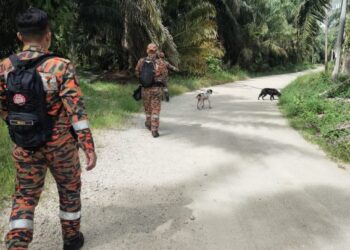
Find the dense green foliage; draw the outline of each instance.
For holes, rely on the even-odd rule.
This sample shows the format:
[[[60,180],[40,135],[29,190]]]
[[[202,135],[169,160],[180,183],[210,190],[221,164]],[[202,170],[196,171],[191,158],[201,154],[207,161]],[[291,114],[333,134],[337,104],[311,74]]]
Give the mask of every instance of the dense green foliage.
[[[14,20],[17,13],[30,6],[34,6],[42,8],[48,12],[52,20],[52,26],[55,38],[54,49],[63,55],[69,56],[76,63],[85,68],[101,70],[115,69],[124,70],[131,70],[139,57],[144,56],[146,44],[152,41],[158,44],[166,53],[173,64],[179,64],[182,71],[194,74],[203,74],[208,71],[207,58],[223,59],[222,65],[229,67],[238,66],[250,70],[270,70],[272,67],[309,61],[313,58],[321,61],[323,46],[320,41],[314,42],[321,31],[319,23],[325,17],[325,9],[331,0],[205,0],[201,1],[189,0],[89,0],[82,1],[74,0],[5,0],[0,3],[0,11],[2,38],[0,42],[0,57],[4,57],[19,47],[14,43],[16,30],[14,26]]]
[[[291,121],[292,126],[304,132],[307,137],[319,144],[333,156],[346,162],[350,162],[350,157],[349,153],[350,147],[350,112],[350,103],[343,100],[339,100],[334,98],[350,98],[350,84],[339,82],[340,89],[334,85],[329,74],[317,73],[310,75],[301,77],[284,90],[280,104],[284,113]],[[327,96],[321,95],[327,91],[329,92]],[[349,81],[343,79],[339,81]]]

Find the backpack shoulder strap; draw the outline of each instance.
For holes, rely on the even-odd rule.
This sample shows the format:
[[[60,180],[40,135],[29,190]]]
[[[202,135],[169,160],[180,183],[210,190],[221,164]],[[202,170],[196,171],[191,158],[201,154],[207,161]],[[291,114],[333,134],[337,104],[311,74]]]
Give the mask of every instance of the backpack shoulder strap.
[[[18,64],[19,66],[20,61],[19,57],[15,54],[14,54],[10,56],[9,59],[14,68],[17,68]]]
[[[27,60],[22,60],[24,61],[19,60],[17,64],[17,66],[22,67],[24,67],[28,69],[31,68],[36,68],[38,67],[48,60],[59,56],[55,55],[57,54],[44,54],[46,55],[39,56],[39,57]]]
[[[43,64],[44,63],[48,60],[54,58],[59,57],[58,55],[54,54],[47,54],[43,55],[39,57],[34,60],[33,61],[31,67],[36,68]]]

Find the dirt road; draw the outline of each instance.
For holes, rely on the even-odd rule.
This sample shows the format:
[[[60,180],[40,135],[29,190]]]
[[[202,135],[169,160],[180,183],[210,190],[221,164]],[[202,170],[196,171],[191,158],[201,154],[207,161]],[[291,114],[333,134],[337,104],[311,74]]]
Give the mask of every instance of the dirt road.
[[[123,131],[109,130],[96,132],[99,157],[99,164],[94,172],[84,174],[82,231],[86,234],[86,250],[102,250],[127,249],[137,250],[160,249],[228,250],[313,249],[350,249],[350,174],[331,161],[315,146],[307,142],[295,131],[289,127],[287,122],[281,115],[275,102],[256,100],[260,90],[248,86],[283,88],[300,74],[291,74],[267,77],[214,87],[213,110],[196,111],[194,92],[175,98],[163,107],[161,135],[160,139],[153,139],[143,127],[143,117],[137,117],[133,128]],[[55,187],[49,187],[42,200],[36,214],[36,232],[32,250],[61,250],[57,200]],[[1,226],[8,220],[2,218]]]

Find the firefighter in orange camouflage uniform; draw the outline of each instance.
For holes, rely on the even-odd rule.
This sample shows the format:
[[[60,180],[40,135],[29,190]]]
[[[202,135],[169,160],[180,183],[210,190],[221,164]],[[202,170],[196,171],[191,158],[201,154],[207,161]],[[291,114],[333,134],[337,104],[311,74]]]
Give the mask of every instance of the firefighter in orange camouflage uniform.
[[[59,215],[61,222],[64,243],[63,250],[78,250],[84,245],[84,237],[80,231],[81,203],[80,195],[81,189],[81,169],[78,152],[78,146],[84,151],[87,161],[87,171],[91,170],[95,167],[97,158],[95,153],[94,144],[88,121],[80,88],[76,78],[76,74],[73,66],[69,60],[58,57],[52,57],[36,68],[42,79],[44,89],[46,93],[46,101],[48,113],[54,120],[51,140],[44,146],[35,150],[28,150],[15,145],[13,152],[13,157],[16,169],[16,188],[13,197],[13,204],[10,219],[10,230],[6,237],[6,245],[9,250],[26,250],[33,237],[33,228],[34,212],[43,190],[46,173],[48,169],[53,175],[58,187],[60,204]],[[50,53],[48,50],[51,43],[51,33],[49,29],[47,14],[39,9],[31,8],[17,17],[18,37],[24,44],[23,51],[17,54],[19,61],[32,59]],[[0,62],[0,112],[2,118],[6,120],[8,114],[7,99],[4,93],[6,89],[7,76],[15,67],[8,58]]]
[[[152,132],[152,136],[155,138],[159,137],[160,114],[161,108],[161,102],[163,94],[164,83],[163,79],[165,75],[166,65],[163,60],[157,58],[157,54],[158,48],[156,44],[149,44],[147,47],[147,58],[141,58],[137,64],[135,71],[137,77],[141,78],[143,73],[144,67],[147,61],[151,62],[154,66],[153,67],[153,83],[149,86],[143,88],[143,96],[144,106],[146,118],[145,126]]]

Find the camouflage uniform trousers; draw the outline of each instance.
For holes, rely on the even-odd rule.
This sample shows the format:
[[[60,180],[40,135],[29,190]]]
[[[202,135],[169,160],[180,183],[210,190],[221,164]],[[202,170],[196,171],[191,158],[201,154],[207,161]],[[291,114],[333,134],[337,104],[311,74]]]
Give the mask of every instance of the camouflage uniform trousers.
[[[160,123],[161,99],[162,101],[163,92],[163,88],[161,87],[153,87],[149,88],[143,88],[143,96],[144,106],[146,117],[146,122],[147,126],[150,126],[152,131],[158,131]]]
[[[26,250],[33,237],[33,228],[34,212],[43,190],[47,169],[49,169],[55,180],[58,188],[60,203],[60,211],[59,215],[61,220],[62,232],[64,241],[66,242],[77,237],[80,229],[80,218],[81,202],[80,198],[81,182],[81,170],[78,152],[77,143],[72,137],[68,142],[61,143],[55,142],[55,146],[46,146],[34,152],[30,152],[19,147],[15,147],[13,151],[13,156],[16,167],[16,189],[13,198],[13,205],[10,220],[10,231],[6,237],[6,244],[8,249],[13,250]]]

